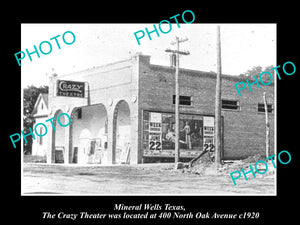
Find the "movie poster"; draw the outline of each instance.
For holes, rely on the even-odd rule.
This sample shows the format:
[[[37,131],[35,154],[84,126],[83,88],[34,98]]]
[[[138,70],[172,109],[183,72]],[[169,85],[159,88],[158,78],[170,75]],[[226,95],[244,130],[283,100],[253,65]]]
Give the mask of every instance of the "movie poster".
[[[161,150],[162,148],[162,143],[161,141],[162,133],[161,126],[162,128],[161,117],[162,119],[161,113],[156,113],[152,112],[150,113],[149,130],[149,149],[152,150]]]
[[[175,117],[174,113],[154,112],[144,111],[144,128],[143,132],[144,150],[144,155],[167,156],[174,156],[175,144]],[[214,147],[214,117],[204,117],[200,115],[184,114],[180,114],[180,122],[179,127],[180,137],[179,135],[180,153],[181,157],[194,157],[202,151],[207,150],[213,151]]]
[[[203,149],[206,151],[210,151],[211,153],[214,149],[214,117],[204,117],[203,120],[204,121],[203,126]]]

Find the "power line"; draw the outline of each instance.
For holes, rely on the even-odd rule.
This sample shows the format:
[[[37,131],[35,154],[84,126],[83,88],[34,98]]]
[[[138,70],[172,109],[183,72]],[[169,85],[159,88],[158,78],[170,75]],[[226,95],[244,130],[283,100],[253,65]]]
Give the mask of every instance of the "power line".
[[[187,38],[183,39],[179,39],[179,37],[176,37],[176,42],[172,42],[171,44],[174,45],[176,44],[177,49],[175,50],[166,49],[165,51],[171,53],[176,54],[176,60],[175,83],[175,164],[178,163],[180,156],[180,149],[179,137],[180,133],[179,124],[179,97],[180,93],[179,88],[179,55],[189,55],[189,52],[179,50],[179,44],[188,40]]]

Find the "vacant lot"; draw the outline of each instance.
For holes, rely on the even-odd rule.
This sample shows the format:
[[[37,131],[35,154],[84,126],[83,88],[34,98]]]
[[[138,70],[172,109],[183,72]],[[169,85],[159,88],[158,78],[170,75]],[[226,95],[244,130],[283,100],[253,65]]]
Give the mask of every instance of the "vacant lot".
[[[255,179],[250,173],[248,182],[242,177],[236,181],[238,185],[234,186],[230,176],[230,172],[222,173],[211,173],[208,175],[199,175],[191,173],[185,173],[181,170],[173,170],[173,164],[149,164],[133,165],[101,166],[89,165],[85,166],[73,165],[34,163],[24,163],[23,166],[22,194],[35,194],[40,195],[44,194],[83,195],[145,195],[149,194],[166,195],[175,195],[179,194],[184,195],[259,195],[264,194],[271,195],[275,194],[275,175],[265,176],[258,174]]]

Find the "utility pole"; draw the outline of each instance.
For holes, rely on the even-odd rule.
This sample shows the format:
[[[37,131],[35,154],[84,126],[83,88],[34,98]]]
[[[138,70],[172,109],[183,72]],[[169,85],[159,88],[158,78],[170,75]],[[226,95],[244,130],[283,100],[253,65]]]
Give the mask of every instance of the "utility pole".
[[[180,155],[180,150],[179,143],[180,145],[179,139],[180,135],[179,122],[179,93],[179,55],[189,55],[189,52],[181,51],[179,49],[179,43],[184,42],[188,40],[187,38],[183,39],[179,39],[179,37],[176,37],[176,42],[172,42],[171,45],[176,44],[177,48],[177,50],[172,50],[168,49],[164,50],[167,52],[176,53],[176,62],[175,81],[175,163],[176,165],[179,161]]]
[[[215,163],[217,169],[221,164],[221,50],[220,31],[220,26],[217,26],[217,68],[216,87],[215,106]]]
[[[268,116],[268,111],[267,107],[266,94],[267,93],[263,92],[264,107],[265,111],[265,115],[266,129],[266,158],[268,158],[270,153],[270,130]]]

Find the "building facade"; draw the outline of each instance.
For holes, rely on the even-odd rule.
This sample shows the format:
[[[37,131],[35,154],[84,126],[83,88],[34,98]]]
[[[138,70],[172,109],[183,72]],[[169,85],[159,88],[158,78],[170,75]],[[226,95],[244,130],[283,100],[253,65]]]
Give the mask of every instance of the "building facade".
[[[48,124],[47,163],[77,163],[84,164],[93,163],[110,164],[129,163],[133,164],[160,161],[174,158],[175,94],[175,68],[166,66],[154,65],[150,64],[150,56],[136,54],[129,59],[62,76],[53,75],[50,79],[48,101],[49,114],[48,118],[56,117],[63,112],[69,114],[71,118],[71,124],[66,127],[60,127],[55,118],[53,121],[56,131]],[[263,104],[263,92],[266,92],[267,99],[271,134],[271,153],[274,152],[274,85],[256,87],[252,85],[253,91],[243,89],[243,94],[240,98],[233,85],[242,79],[234,76],[222,75],[222,159],[239,159],[256,154],[265,155],[265,114]],[[184,69],[180,69],[179,81],[180,85],[180,156],[184,159],[192,158],[198,155],[203,149],[214,150],[214,117],[216,73]],[[63,119],[59,122],[64,123]]]

